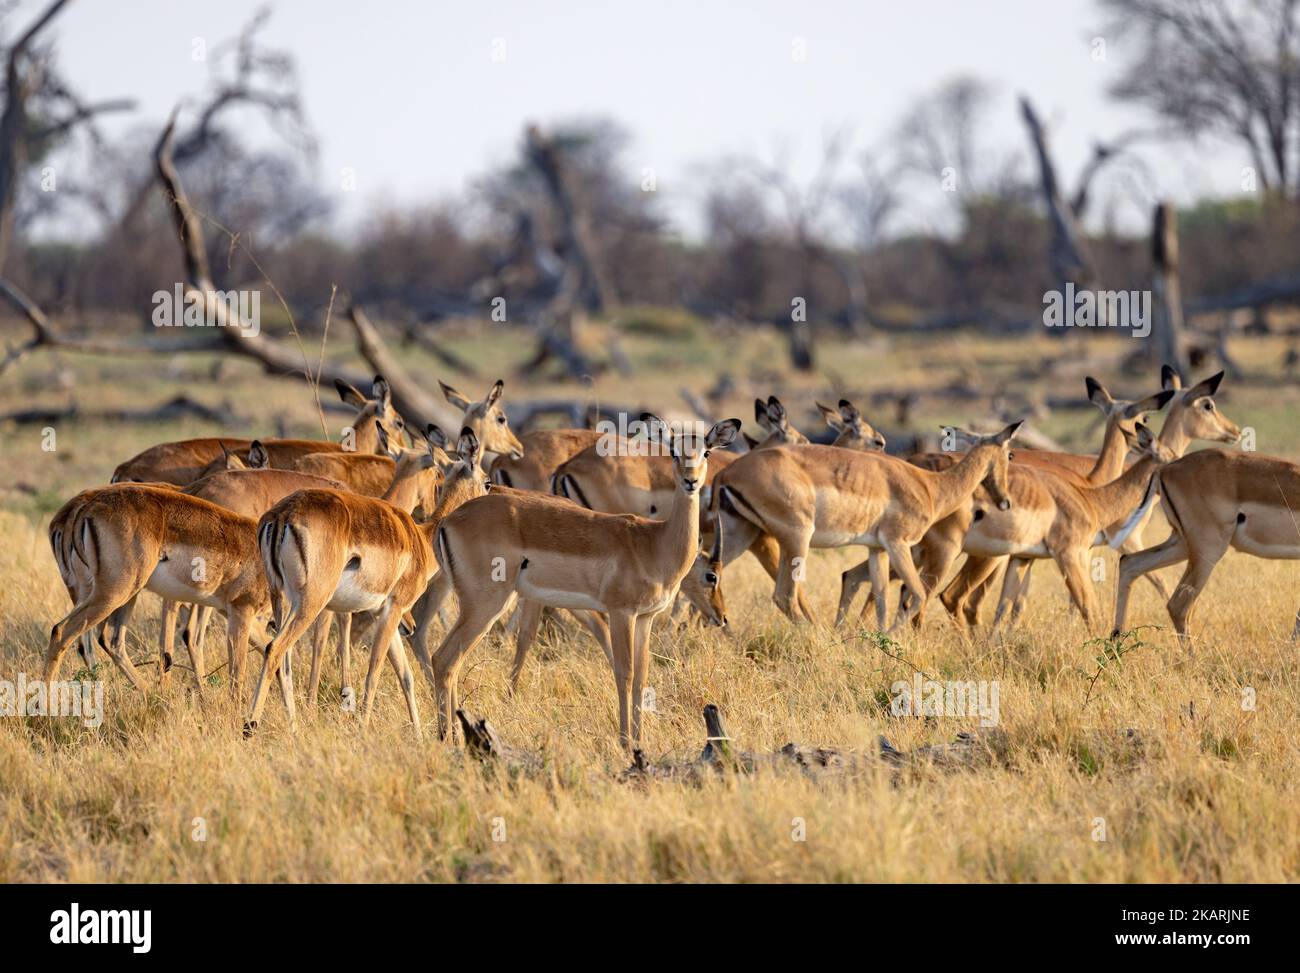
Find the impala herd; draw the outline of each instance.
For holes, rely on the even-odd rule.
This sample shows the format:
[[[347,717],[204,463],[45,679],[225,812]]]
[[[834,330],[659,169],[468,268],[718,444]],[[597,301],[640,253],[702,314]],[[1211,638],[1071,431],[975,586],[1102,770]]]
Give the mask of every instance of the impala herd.
[[[1123,630],[1133,581],[1144,576],[1166,596],[1175,630],[1184,637],[1192,605],[1229,546],[1261,558],[1300,558],[1300,466],[1283,460],[1213,448],[1182,455],[1194,441],[1235,444],[1241,432],[1213,401],[1223,373],[1188,387],[1166,366],[1161,390],[1133,402],[1119,401],[1090,377],[1086,394],[1106,417],[1099,454],[1085,456],[1012,447],[1020,422],[987,436],[945,428],[943,452],[898,459],[850,401],[817,408],[837,436],[831,446],[809,443],[774,396],[754,403],[761,440],[742,436],[738,419],[684,429],[644,413],[642,449],[587,429],[537,430],[516,438],[503,410],[501,381],[477,402],[440,382],[445,398],[464,415],[454,441],[432,424],[414,436],[395,409],[387,383],[377,377],[369,396],[338,382],[340,398],[357,411],[342,444],[314,440],[210,438],[160,444],[117,466],[110,485],[84,491],[65,503],[49,525],[49,542],[74,608],[51,629],[44,676],[50,682],[74,643],[89,666],[101,647],[137,689],[144,684],[127,651],[127,625],[136,597],[145,589],[163,598],[159,671],[165,680],[179,629],[199,687],[205,683],[204,633],[212,610],[225,614],[230,692],[240,701],[249,639],[264,655],[243,730],[256,731],[274,673],[291,725],[296,717],[291,649],[311,630],[312,658],[308,703],[315,704],[330,625],[337,621],[343,705],[353,708],[349,652],[355,623],[371,645],[361,704],[362,718],[369,721],[384,656],[395,671],[417,738],[422,730],[405,637],[435,693],[440,736],[452,731],[462,661],[496,622],[516,613],[513,691],[545,608],[567,611],[594,636],[614,670],[622,745],[639,746],[652,625],[680,600],[710,625],[727,625],[720,580],[727,565],[750,551],[773,580],[775,605],[793,621],[816,622],[804,593],[809,550],[853,545],[866,548],[867,558],[843,574],[836,623],[843,623],[861,586],[871,586],[861,612],[887,628],[890,578],[903,583],[891,630],[920,625],[932,593],[963,629],[977,623],[982,599],[1004,568],[993,629],[1019,617],[1035,560],[1054,560],[1085,623],[1095,629],[1101,616],[1089,567],[1094,547],[1121,548],[1114,629]],[[1173,531],[1165,542],[1146,548],[1143,536],[1158,502]],[[1149,572],[1187,561],[1173,594]],[[1158,436],[1142,421],[1169,408]],[[428,645],[435,625],[446,629],[435,652]],[[454,592],[456,616],[447,627],[448,594]]]

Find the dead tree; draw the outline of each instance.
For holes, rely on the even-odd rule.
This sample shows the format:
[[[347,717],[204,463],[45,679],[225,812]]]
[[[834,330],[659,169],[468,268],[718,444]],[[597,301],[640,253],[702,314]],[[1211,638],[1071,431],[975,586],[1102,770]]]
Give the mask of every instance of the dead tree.
[[[1094,267],[1076,220],[1076,215],[1063,198],[1055,166],[1047,143],[1045,131],[1035,110],[1027,97],[1022,96],[1020,100],[1021,112],[1038,160],[1041,184],[1051,227],[1051,242],[1049,248],[1049,264],[1053,278],[1062,288],[1066,282],[1073,282],[1079,287],[1090,287],[1095,279]]]
[[[100,339],[70,335],[55,327],[36,303],[12,282],[0,277],[0,295],[25,317],[35,333],[29,341],[9,350],[0,363],[0,372],[41,347],[105,354],[169,354],[212,351],[248,357],[258,362],[269,375],[298,375],[310,383],[344,381],[352,385],[368,387],[372,374],[383,373],[392,391],[395,406],[406,418],[422,427],[431,422],[452,429],[462,418],[456,411],[426,393],[423,386],[408,375],[373,324],[359,307],[351,307],[346,314],[353,328],[358,351],[372,369],[369,373],[321,361],[314,369],[303,346],[294,347],[260,332],[254,334],[228,319],[226,305],[217,298],[204,242],[204,229],[202,215],[190,205],[174,165],[172,151],[176,122],[174,114],[157,142],[154,153],[156,174],[169,209],[184,262],[184,291],[187,298],[196,300],[213,326],[196,335],[159,334],[136,340]],[[275,293],[273,282],[265,279],[266,286]]]
[[[39,155],[56,140],[89,123],[99,114],[133,108],[134,101],[122,99],[93,103],[84,102],[57,77],[50,62],[50,52],[35,49],[37,39],[70,0],[55,0],[7,51],[5,73],[5,104],[0,116],[0,271],[6,263],[14,229],[18,183],[30,159]],[[42,103],[43,113],[51,117],[36,117],[31,106],[38,100]]]
[[[1188,381],[1190,373],[1187,342],[1185,336],[1179,270],[1179,251],[1176,210],[1168,202],[1160,202],[1155,209],[1152,238],[1153,277],[1152,290],[1152,341],[1148,342],[1151,366],[1167,363],[1175,368],[1184,382]]]

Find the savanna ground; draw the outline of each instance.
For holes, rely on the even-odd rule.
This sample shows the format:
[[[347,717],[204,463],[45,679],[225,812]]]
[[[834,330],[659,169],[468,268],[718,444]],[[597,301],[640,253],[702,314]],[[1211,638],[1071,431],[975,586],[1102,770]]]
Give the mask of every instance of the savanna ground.
[[[658,707],[646,727],[647,754],[692,756],[703,743],[702,704],[719,703],[740,746],[762,751],[793,741],[874,751],[881,733],[902,749],[949,741],[978,720],[891,716],[888,687],[918,668],[939,679],[996,680],[1008,756],[990,768],[946,773],[927,769],[893,780],[884,767],[841,782],[816,783],[793,773],[711,780],[701,787],[620,784],[612,676],[593,642],[562,626],[550,628],[529,662],[518,699],[506,693],[511,646],[498,631],[470,657],[461,681],[464,706],[492,720],[506,743],[544,750],[547,772],[530,780],[487,769],[433,738],[430,691],[418,684],[427,739],[415,742],[392,673],[385,670],[375,719],[367,729],[340,712],[332,653],[318,711],[299,703],[299,732],[290,734],[274,692],[259,736],[241,739],[242,710],[229,704],[220,672],[200,702],[180,667],[164,689],[135,694],[105,660],[105,723],[91,730],[75,719],[2,718],[0,730],[0,881],[1286,881],[1300,874],[1300,668],[1289,630],[1300,598],[1293,565],[1229,555],[1207,588],[1194,619],[1194,653],[1178,647],[1151,588],[1139,585],[1131,617],[1146,644],[1103,667],[1052,566],[1040,565],[1023,622],[1002,641],[959,636],[938,610],[884,653],[864,626],[794,628],[775,612],[766,576],[746,557],[723,580],[732,632],[657,630],[651,678]],[[73,420],[57,425],[57,449],[43,452],[40,425],[0,429],[0,679],[37,675],[51,624],[69,610],[44,533],[50,513],[76,490],[106,481],[115,463],[160,440],[219,433],[269,435],[279,415],[288,434],[321,435],[311,395],[299,381],[268,379],[250,364],[232,360],[213,386],[211,359],[112,359],[46,355],[29,358],[0,384],[1,411],[76,400],[85,410],[154,404],[183,391],[254,421],[224,430],[199,422],[144,426]],[[779,390],[797,421],[812,427],[811,400],[969,376],[992,387],[1062,347],[1046,340],[893,342],[888,348],[822,343],[818,375],[791,376],[775,336],[708,338],[687,323],[626,334],[635,375],[597,380],[594,395],[673,407],[681,385],[709,383],[724,368],[738,380],[733,413],[750,420],[753,395]],[[1296,388],[1282,376],[1282,346],[1264,338],[1233,348],[1260,383],[1225,387],[1218,400],[1228,416],[1255,429],[1260,451],[1300,457]],[[480,364],[484,379],[507,376],[507,397],[584,394],[578,386],[509,382],[529,347],[466,329],[447,342]],[[808,568],[813,607],[824,621],[833,617],[840,573],[860,551],[818,552]],[[158,599],[146,595],[135,613],[133,657],[154,660]],[[1093,414],[1058,412],[1043,428],[1086,450]],[[412,353],[407,369],[433,386],[439,376],[480,395],[479,385]],[[1118,395],[1154,391],[1156,381],[1101,375]],[[1082,375],[1050,378],[1052,395],[1082,393]],[[1113,603],[1114,554],[1107,553],[1101,601]],[[969,419],[963,413],[922,411],[918,424]],[[220,664],[225,652],[214,626],[208,658]],[[1132,346],[1116,341],[1098,345],[1115,356]],[[332,434],[347,420],[327,415]],[[62,675],[76,675],[75,652]]]

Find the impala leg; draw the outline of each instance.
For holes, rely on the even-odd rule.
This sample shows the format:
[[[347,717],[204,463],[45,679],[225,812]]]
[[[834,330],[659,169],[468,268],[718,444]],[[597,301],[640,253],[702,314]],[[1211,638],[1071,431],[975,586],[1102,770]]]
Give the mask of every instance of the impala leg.
[[[841,576],[841,589],[835,622],[836,627],[841,625],[860,587],[865,583],[870,583],[870,558],[843,572]],[[863,613],[868,609],[864,604]]]
[[[373,709],[382,658],[387,651],[391,640],[396,637],[397,626],[400,621],[402,612],[395,607],[390,599],[377,620],[377,630],[373,636],[369,662],[362,696],[362,719],[365,724],[369,723]]]
[[[622,611],[610,614],[610,629],[614,661],[613,672],[619,712],[619,736],[621,747],[631,750],[630,714],[632,702],[634,658],[635,617]]]
[[[328,598],[327,594],[311,602],[306,602],[305,592],[299,596],[305,599],[297,605],[291,605],[283,620],[283,626],[268,644],[260,673],[254,688],[253,699],[245,726],[245,736],[251,736],[259,724],[269,688],[269,680],[273,672],[280,681],[283,694],[284,688],[281,671],[281,666],[289,650],[307,631],[324,608]]]
[[[541,602],[527,599],[520,599],[517,615],[519,620],[516,638],[516,648],[510,675],[510,694],[513,696],[517,690],[519,677],[521,673],[528,653],[537,634],[544,608]]]
[[[453,625],[432,657],[433,686],[438,707],[438,734],[444,740],[454,725],[454,716],[457,705],[456,681],[464,656],[473,649],[506,608],[510,600],[506,593],[478,604],[467,597],[460,598],[460,616]]]
[[[286,710],[288,720],[291,728],[296,727],[296,711],[293,678],[293,667],[294,647],[290,646],[286,651],[279,667],[276,671],[276,678]]]
[[[874,601],[876,613],[876,630],[882,632],[886,629],[888,618],[888,586],[890,577],[888,555],[884,549],[874,548],[869,550],[867,561],[872,590],[868,601]]]
[[[403,692],[414,731],[417,740],[422,740],[422,729],[419,718],[417,702],[415,697],[413,673],[410,667],[400,635],[394,633],[389,641],[388,658],[393,668]]]
[[[1027,559],[1010,558],[1007,563],[1000,595],[991,628],[992,633],[998,632],[1005,617],[1011,611],[1025,581],[1025,576],[1031,562]]]
[[[1116,597],[1115,615],[1112,635],[1125,631],[1127,612],[1133,583],[1140,577],[1152,571],[1179,563],[1188,557],[1188,547],[1181,535],[1174,533],[1161,544],[1138,552],[1125,554],[1120,558]]]
[[[1229,538],[1216,537],[1208,544],[1198,537],[1198,543],[1189,545],[1188,564],[1167,605],[1176,632],[1180,637],[1180,641],[1187,645],[1187,629],[1192,609],[1196,600],[1228,546]]]
[[[777,583],[773,598],[778,608],[793,622],[799,623],[804,617],[797,611],[802,587],[802,580],[807,569],[808,548],[811,530],[802,535],[784,539],[780,543],[781,552]]]
[[[910,545],[899,541],[886,541],[885,547],[891,566],[911,592],[912,598],[905,609],[901,605],[896,615],[891,631],[897,630],[911,620],[912,616],[922,611],[928,601],[929,593],[916,568],[912,558]]]
[[[428,646],[429,631],[435,618],[440,616],[442,606],[451,590],[451,581],[440,569],[432,578],[424,593],[416,602],[411,611],[417,625],[411,639],[417,659],[432,687],[435,683],[434,670]]]
[[[317,704],[322,666],[322,660],[326,647],[329,632],[333,619],[333,614],[329,612],[322,612],[311,629],[311,663],[307,701],[307,705],[314,708]]]
[[[1060,551],[1056,559],[1064,578],[1073,603],[1080,612],[1087,628],[1091,631],[1096,628],[1098,614],[1095,595],[1088,571],[1088,549]]]
[[[252,613],[246,610],[231,609],[227,617],[227,642],[230,695],[236,702],[242,702],[241,677],[247,655],[252,619]]]
[[[160,658],[157,683],[160,687],[167,684],[174,658],[174,642],[176,626],[180,605],[175,601],[163,598],[160,616],[161,623]]]
[[[44,678],[47,686],[56,681],[63,657],[71,645],[106,619],[121,605],[143,586],[143,580],[135,584],[136,579],[114,579],[106,577],[102,583],[97,583],[83,596],[84,600],[73,608],[71,612],[52,627],[50,639],[46,654]],[[138,687],[140,678],[136,672],[123,666],[123,671]],[[120,660],[114,655],[114,661],[121,665]]]
[[[574,615],[598,643],[607,661],[612,665],[613,659],[609,629],[605,619],[602,613],[590,611],[575,611]]]
[[[1023,560],[1024,567],[1018,582],[1016,596],[1012,607],[1010,621],[1013,625],[1018,622],[1026,605],[1034,561],[1030,560]]]
[[[204,650],[200,641],[196,637],[190,625],[181,629],[181,639],[188,653],[194,674],[196,686],[201,693],[203,689],[206,676],[206,663]],[[198,606],[192,606],[191,619],[198,613]]]
[[[634,623],[632,648],[631,723],[631,743],[633,748],[639,748],[641,744],[641,734],[643,699],[650,655],[649,643],[650,635],[655,616],[651,615],[637,616]]]
[[[345,711],[352,711],[355,707],[355,690],[351,683],[350,660],[352,613],[343,612],[337,614],[339,643],[338,650],[340,673],[340,690],[342,705]]]
[[[129,601],[114,611],[100,628],[100,643],[109,657],[127,677],[133,687],[140,690],[144,690],[144,681],[130,658],[127,648],[128,623],[136,600],[133,596]]]

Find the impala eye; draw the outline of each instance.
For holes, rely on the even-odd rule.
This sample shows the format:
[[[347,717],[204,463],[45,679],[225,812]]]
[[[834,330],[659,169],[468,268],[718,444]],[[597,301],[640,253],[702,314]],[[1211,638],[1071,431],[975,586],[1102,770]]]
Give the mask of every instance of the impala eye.
[[[716,586],[718,582],[718,575],[713,572],[707,572],[705,575],[705,580],[708,585],[712,586]]]
[[[1204,409],[1208,411],[1212,411],[1214,407],[1212,402],[1206,402],[1203,406]]]
[[[499,415],[497,418],[498,424],[505,425],[507,422],[507,417],[503,415]]]

